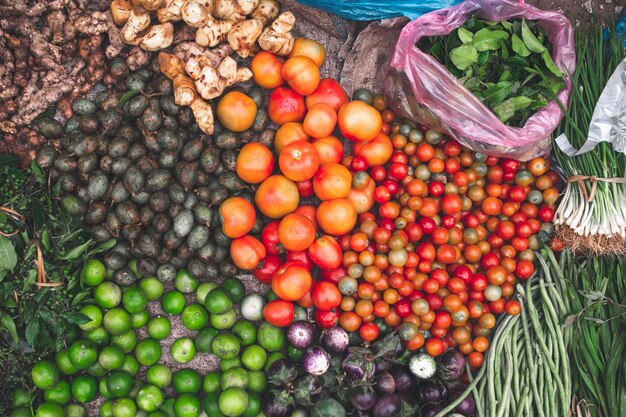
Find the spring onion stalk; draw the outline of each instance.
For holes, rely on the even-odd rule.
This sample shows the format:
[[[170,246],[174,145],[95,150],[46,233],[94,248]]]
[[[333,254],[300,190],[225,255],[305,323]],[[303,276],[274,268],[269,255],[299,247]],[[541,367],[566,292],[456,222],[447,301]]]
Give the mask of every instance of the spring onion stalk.
[[[575,148],[580,149],[586,141],[593,112],[606,83],[626,54],[614,29],[609,30],[609,36],[605,37],[600,26],[592,24],[589,30],[579,29],[575,34],[577,49],[577,67],[575,73],[571,75],[573,87],[564,119],[554,135],[565,134]],[[569,182],[555,214],[554,222],[557,227],[562,226],[583,238],[594,237],[626,239],[626,207],[623,203],[625,185],[621,183],[609,182],[601,180],[593,181],[588,178],[580,181]],[[577,176],[604,178],[623,178],[626,170],[626,155],[615,151],[609,142],[601,142],[591,151],[581,155],[570,157],[560,150],[556,143],[554,147],[554,155],[566,178]],[[571,238],[564,238],[565,243],[585,249],[594,249],[582,241],[577,244],[572,244]],[[588,198],[592,193],[594,187],[597,187],[593,200]],[[606,240],[601,240],[595,244],[603,247]],[[604,252],[600,246],[596,252]],[[625,243],[621,240],[621,247]]]

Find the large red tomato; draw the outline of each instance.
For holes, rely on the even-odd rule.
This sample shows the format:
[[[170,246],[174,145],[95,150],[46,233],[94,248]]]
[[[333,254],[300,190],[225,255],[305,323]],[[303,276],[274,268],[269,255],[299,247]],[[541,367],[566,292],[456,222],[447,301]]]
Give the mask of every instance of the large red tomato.
[[[278,234],[279,240],[283,247],[290,251],[305,251],[315,241],[315,226],[308,218],[301,214],[295,213],[290,213],[283,218],[280,222],[278,230]]]
[[[253,227],[256,220],[256,212],[252,204],[242,197],[235,196],[227,199],[220,205],[219,212],[223,231],[226,236],[232,238],[238,238],[248,233]]]
[[[314,139],[312,142],[318,152],[320,159],[321,164],[332,163],[340,163],[343,158],[344,150],[342,142],[336,137],[331,135],[327,137]]]
[[[283,300],[273,300],[266,304],[264,308],[263,313],[265,320],[272,325],[278,327],[285,327],[292,323],[294,316],[294,308],[293,303]]]
[[[255,268],[266,256],[266,250],[263,244],[253,236],[247,235],[235,239],[231,242],[230,251],[230,255],[234,264],[240,269],[251,270]]]
[[[382,118],[380,114],[375,108],[360,100],[356,100],[345,104],[341,107],[338,113],[338,122],[341,133],[348,139],[357,142],[366,142],[375,138],[380,132],[382,128]]]
[[[253,74],[253,78],[256,83],[263,88],[269,89],[273,89],[281,86],[284,82],[282,75],[282,71],[283,63],[275,55],[265,51],[259,51],[251,61],[250,68]]]
[[[304,181],[313,178],[319,167],[320,163],[320,159],[316,149],[310,142],[300,141],[291,144],[283,148],[279,156],[279,165],[282,172],[286,177],[294,181]]]
[[[353,155],[363,157],[366,161],[369,167],[384,165],[389,161],[393,153],[393,146],[391,140],[385,133],[381,132],[375,138],[368,142],[358,142],[353,145],[352,149]]]
[[[259,185],[255,194],[255,202],[258,209],[266,216],[275,219],[282,218],[287,214],[295,211],[299,203],[299,193],[297,188],[293,181],[282,175],[273,175],[268,178]]]
[[[314,241],[308,248],[308,253],[315,264],[324,270],[332,270],[338,268],[342,262],[342,251],[341,247],[334,237],[326,235],[324,235]]]
[[[268,254],[252,271],[254,277],[260,282],[269,285],[271,283],[273,276],[283,263],[280,257],[277,255]]]
[[[328,281],[320,281],[312,288],[312,296],[314,305],[319,309],[325,311],[329,311],[339,306],[343,297],[335,284]]]
[[[329,200],[346,197],[350,191],[352,180],[352,175],[348,169],[342,165],[337,163],[329,163],[321,166],[313,178],[313,189],[318,198],[322,200]]]
[[[306,107],[304,97],[288,87],[279,87],[274,90],[270,96],[268,104],[268,115],[273,122],[279,125],[282,125],[289,122],[302,122],[306,114]]]
[[[299,262],[285,262],[276,272],[272,280],[272,289],[277,296],[283,300],[296,301],[300,299],[311,289],[312,283],[312,277],[308,269]]]
[[[236,171],[239,177],[244,181],[251,184],[256,184],[261,182],[271,175],[274,169],[275,160],[271,151],[264,145],[258,142],[250,142],[242,147],[237,158],[236,165]]]
[[[327,233],[334,236],[339,236],[350,232],[355,226],[357,218],[357,213],[355,208],[351,201],[345,198],[330,200],[322,202],[318,208],[316,215],[320,228]]]
[[[313,60],[305,56],[295,56],[288,59],[284,64],[281,72],[282,76],[293,90],[302,95],[305,96],[313,93],[318,86],[320,81],[320,72],[319,68]]]
[[[330,78],[323,78],[320,82],[316,90],[311,94],[306,97],[306,105],[309,110],[317,103],[324,103],[330,105],[337,113],[342,105],[348,102],[348,96],[337,80]]]

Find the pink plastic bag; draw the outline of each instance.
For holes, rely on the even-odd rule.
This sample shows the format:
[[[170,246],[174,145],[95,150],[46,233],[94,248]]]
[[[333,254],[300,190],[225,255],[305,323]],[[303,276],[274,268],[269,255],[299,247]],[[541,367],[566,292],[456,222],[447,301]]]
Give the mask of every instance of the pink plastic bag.
[[[482,18],[495,21],[522,18],[535,21],[544,28],[553,47],[553,60],[565,75],[566,86],[557,96],[566,107],[571,87],[571,81],[567,75],[574,72],[576,62],[572,27],[568,19],[559,12],[543,11],[529,5],[508,0],[467,0],[459,5],[426,14],[411,22],[403,29],[390,62],[390,68],[385,79],[385,93],[393,109],[406,117],[420,122],[434,129],[447,133],[463,144],[478,152],[526,161],[534,157],[547,155],[551,147],[551,134],[563,116],[559,106],[554,100],[531,116],[522,128],[507,126],[433,57],[423,52],[415,46],[422,37],[448,34],[462,25],[475,12]]]

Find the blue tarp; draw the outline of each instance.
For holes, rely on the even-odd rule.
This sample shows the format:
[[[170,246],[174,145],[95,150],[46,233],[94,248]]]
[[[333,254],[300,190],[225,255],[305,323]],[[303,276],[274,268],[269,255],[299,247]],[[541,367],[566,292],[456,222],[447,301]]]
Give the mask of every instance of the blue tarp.
[[[399,0],[394,1],[374,0],[299,0],[300,3],[312,7],[325,10],[351,20],[358,20],[362,21],[383,19],[401,16],[405,16],[413,20],[422,15],[429,12],[452,6],[462,1],[460,0],[437,0],[425,1],[415,0],[411,1]]]

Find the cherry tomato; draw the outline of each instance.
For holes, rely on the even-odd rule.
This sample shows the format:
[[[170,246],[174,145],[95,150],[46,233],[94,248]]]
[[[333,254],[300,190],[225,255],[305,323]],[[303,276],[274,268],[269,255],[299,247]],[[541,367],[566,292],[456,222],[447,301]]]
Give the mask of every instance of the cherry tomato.
[[[316,309],[314,313],[314,318],[315,322],[320,328],[325,329],[334,326],[338,323],[339,318],[339,314],[335,310],[325,311],[320,309]]]

